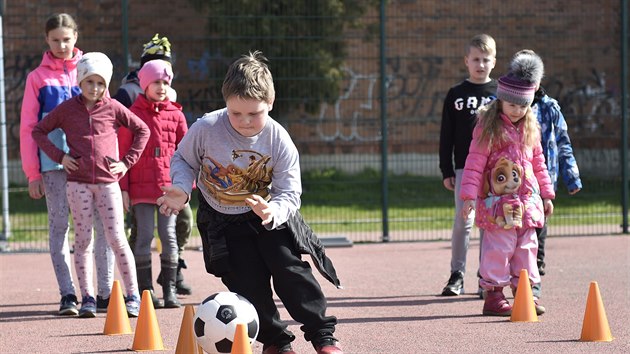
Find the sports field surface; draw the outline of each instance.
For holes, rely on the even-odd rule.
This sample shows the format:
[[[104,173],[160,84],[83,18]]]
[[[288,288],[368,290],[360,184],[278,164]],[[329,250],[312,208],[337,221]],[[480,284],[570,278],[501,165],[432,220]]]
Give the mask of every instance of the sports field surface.
[[[543,301],[548,313],[538,317],[538,322],[512,322],[507,318],[481,316],[483,302],[475,293],[479,246],[477,242],[471,242],[465,284],[466,294],[455,297],[443,297],[438,295],[449,276],[450,241],[404,243],[356,244],[351,247],[328,248],[327,253],[334,263],[344,289],[337,289],[318,275],[322,288],[329,300],[329,314],[337,316],[339,320],[336,334],[345,353],[359,354],[382,353],[515,353],[630,353],[630,236],[611,235],[607,236],[553,237],[547,240],[547,275],[543,277]],[[134,334],[109,336],[103,334],[106,313],[91,319],[57,316],[59,296],[49,255],[45,253],[0,253],[0,353],[109,353],[128,352],[134,341]],[[187,250],[184,257],[190,267],[184,273],[186,280],[193,288],[193,295],[179,298],[183,304],[197,305],[210,294],[227,290],[218,279],[205,272],[201,252]],[[589,288],[594,280],[597,284],[613,340],[609,342],[580,342]],[[154,352],[175,353],[184,311],[183,307],[179,309],[159,309],[155,311],[160,333],[166,350]],[[310,344],[305,342],[298,324],[290,318],[278,299],[283,317],[297,337],[293,349],[298,353],[315,353]],[[154,274],[158,274],[159,254],[154,253]],[[261,353],[262,345],[255,343],[252,353]],[[131,328],[135,330],[138,319],[130,319]]]

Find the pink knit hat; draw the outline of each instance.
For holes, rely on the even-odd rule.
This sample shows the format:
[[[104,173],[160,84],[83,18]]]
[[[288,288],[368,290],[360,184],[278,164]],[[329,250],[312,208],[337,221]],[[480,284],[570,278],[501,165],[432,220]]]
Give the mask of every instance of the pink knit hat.
[[[166,61],[159,59],[155,59],[157,60],[152,60],[144,64],[138,73],[140,84],[140,86],[144,92],[149,84],[158,80],[163,80],[169,83],[170,86],[173,76],[173,72],[170,63]]]
[[[496,93],[498,99],[522,106],[529,106],[533,102],[536,89],[536,83],[523,80],[509,73],[509,74],[499,78]]]

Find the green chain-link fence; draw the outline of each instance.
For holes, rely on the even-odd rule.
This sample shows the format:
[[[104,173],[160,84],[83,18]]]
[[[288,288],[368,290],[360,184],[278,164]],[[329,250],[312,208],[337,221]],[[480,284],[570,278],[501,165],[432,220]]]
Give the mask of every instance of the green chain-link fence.
[[[497,65],[491,77],[497,78],[505,73],[510,56],[522,48],[534,49],[544,59],[546,72],[543,85],[560,103],[568,125],[584,186],[583,191],[571,197],[560,180],[555,214],[549,221],[551,236],[620,233],[624,222],[622,156],[629,136],[623,134],[623,92],[627,92],[621,72],[628,61],[622,57],[624,18],[628,1],[585,2],[580,0],[559,2],[449,1],[326,1],[222,2],[185,0],[148,2],[106,0],[97,2],[48,1],[45,5],[32,1],[10,2],[4,13],[4,53],[8,156],[10,232],[3,233],[11,250],[47,249],[47,229],[45,201],[29,199],[19,159],[19,115],[26,74],[38,65],[45,47],[43,28],[46,17],[55,12],[69,12],[80,25],[78,47],[85,51],[104,51],[114,61],[115,73],[110,90],[114,92],[127,69],[137,67],[142,47],[155,33],[168,36],[173,45],[175,78],[173,84],[190,124],[204,113],[223,106],[219,88],[229,62],[249,50],[260,49],[269,59],[278,95],[272,116],[287,127],[300,151],[304,187],[302,213],[321,236],[338,235],[359,242],[434,240],[449,238],[454,209],[452,193],[443,188],[437,158],[442,103],[448,88],[468,76],[463,61],[465,43],[476,33],[489,33],[497,40]],[[192,237],[189,247],[199,247],[199,237]]]

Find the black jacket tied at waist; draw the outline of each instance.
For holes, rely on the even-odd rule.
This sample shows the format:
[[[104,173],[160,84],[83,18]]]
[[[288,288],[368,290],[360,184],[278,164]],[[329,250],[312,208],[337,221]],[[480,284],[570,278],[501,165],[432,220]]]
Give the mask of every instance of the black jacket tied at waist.
[[[208,205],[201,193],[199,193],[199,208],[197,214],[197,224],[200,230],[202,242],[204,261],[207,273],[220,277],[229,271],[229,255],[224,232],[220,232],[231,223],[254,222],[253,226],[258,227],[261,219],[252,211],[242,214],[233,215],[220,213]],[[319,238],[303,218],[301,214],[297,209],[284,225],[293,238],[295,248],[302,254],[309,254],[320,274],[338,288],[341,288],[333,263],[325,254],[325,249]]]

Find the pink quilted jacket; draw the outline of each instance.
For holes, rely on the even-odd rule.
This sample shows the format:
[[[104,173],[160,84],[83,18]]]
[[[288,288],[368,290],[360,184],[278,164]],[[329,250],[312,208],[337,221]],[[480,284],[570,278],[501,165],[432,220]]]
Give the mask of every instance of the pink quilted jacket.
[[[476,200],[476,207],[475,222],[478,227],[486,230],[499,228],[495,221],[499,207],[497,204],[501,198],[493,194],[483,185],[489,182],[490,172],[498,161],[503,157],[521,166],[523,172],[522,183],[518,191],[518,195],[524,207],[523,218],[523,228],[543,227],[544,221],[544,212],[542,199],[555,199],[555,193],[548,174],[540,143],[528,148],[522,143],[522,126],[516,126],[503,113],[501,117],[508,135],[507,143],[496,144],[488,149],[486,143],[480,141],[481,129],[478,125],[473,132],[473,138],[463,173],[460,196],[464,200]]]

